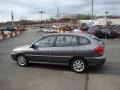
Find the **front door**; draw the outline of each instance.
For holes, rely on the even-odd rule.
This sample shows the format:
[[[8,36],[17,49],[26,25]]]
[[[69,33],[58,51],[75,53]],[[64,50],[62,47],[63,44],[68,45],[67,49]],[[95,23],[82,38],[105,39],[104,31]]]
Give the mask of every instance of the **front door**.
[[[48,36],[44,37],[36,42],[35,44],[35,48],[29,53],[29,59],[30,61],[43,62],[50,62],[51,60],[51,50],[53,45],[54,39],[55,41],[55,37],[53,34],[52,36]]]

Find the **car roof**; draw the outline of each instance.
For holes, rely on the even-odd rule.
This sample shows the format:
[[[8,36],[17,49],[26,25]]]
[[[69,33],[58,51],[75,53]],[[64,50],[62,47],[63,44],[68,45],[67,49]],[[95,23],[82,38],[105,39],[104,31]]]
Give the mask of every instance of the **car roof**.
[[[54,35],[65,35],[78,36],[84,36],[85,37],[90,35],[86,33],[78,33],[80,32],[76,33],[74,32],[70,32],[68,33],[59,33],[49,34],[45,36]]]

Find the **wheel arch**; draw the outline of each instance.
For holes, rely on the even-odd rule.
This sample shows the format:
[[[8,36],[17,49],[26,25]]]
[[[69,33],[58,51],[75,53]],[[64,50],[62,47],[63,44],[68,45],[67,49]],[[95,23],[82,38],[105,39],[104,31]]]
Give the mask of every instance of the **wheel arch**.
[[[24,55],[26,54],[20,53],[18,53],[15,58],[16,61],[18,59],[16,58],[20,55],[21,55],[25,56],[25,57],[28,61],[28,58]]]
[[[87,60],[83,57],[79,56],[73,56],[69,61],[69,65],[71,65],[72,61],[76,59],[80,59],[84,60],[87,65],[88,65],[88,64]]]

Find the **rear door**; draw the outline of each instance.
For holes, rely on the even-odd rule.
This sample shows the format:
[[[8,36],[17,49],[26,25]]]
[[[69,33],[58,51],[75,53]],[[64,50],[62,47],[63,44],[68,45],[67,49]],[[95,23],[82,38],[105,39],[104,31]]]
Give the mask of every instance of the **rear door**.
[[[55,46],[53,47],[52,48],[52,52],[51,50],[52,54],[52,62],[57,63],[68,63],[68,61],[72,58],[70,57],[74,56],[78,47],[77,38],[76,36],[71,36],[67,35],[69,36],[64,35],[60,35],[58,36],[57,37],[55,42]]]

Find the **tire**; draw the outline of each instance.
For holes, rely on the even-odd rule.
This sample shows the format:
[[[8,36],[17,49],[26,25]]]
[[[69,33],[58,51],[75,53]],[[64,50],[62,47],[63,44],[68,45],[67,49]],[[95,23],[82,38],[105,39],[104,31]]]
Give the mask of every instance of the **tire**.
[[[86,61],[80,58],[78,59],[74,59],[71,63],[71,68],[74,72],[79,73],[85,72],[87,68],[87,63],[85,62]]]
[[[27,59],[24,55],[18,55],[16,60],[18,65],[22,67],[24,67],[28,65],[29,63]]]

